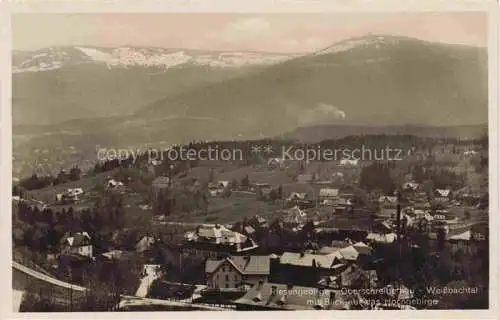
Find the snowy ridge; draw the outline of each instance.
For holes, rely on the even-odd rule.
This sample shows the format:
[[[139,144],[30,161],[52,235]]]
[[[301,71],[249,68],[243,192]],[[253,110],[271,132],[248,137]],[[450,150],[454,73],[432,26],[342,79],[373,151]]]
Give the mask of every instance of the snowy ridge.
[[[371,47],[377,49],[379,49],[385,46],[393,45],[398,44],[400,40],[398,37],[390,36],[385,36],[379,35],[375,36],[369,35],[371,36],[367,36],[359,38],[354,38],[342,41],[320,51],[316,52],[316,54],[327,54],[344,52],[349,51],[356,48],[364,48]]]
[[[254,65],[268,65],[287,60],[296,56],[291,54],[280,54],[249,52],[204,52],[192,50],[180,50],[176,51],[159,48],[139,48],[121,47],[112,49],[77,46],[78,47],[49,48],[31,52],[22,52],[23,57],[19,57],[14,61],[12,69],[13,73],[28,72],[34,72],[58,69],[65,66],[87,63],[103,63],[109,68],[138,66],[149,67],[170,68],[185,65],[193,65],[226,68]]]

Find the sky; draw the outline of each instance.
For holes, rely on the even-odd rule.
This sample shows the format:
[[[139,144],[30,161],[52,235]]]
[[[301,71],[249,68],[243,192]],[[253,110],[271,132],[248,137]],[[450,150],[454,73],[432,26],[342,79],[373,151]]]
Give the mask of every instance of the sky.
[[[152,46],[170,48],[280,52],[309,52],[330,46],[334,43],[348,38],[362,36],[370,33],[389,35],[408,36],[430,41],[487,47],[487,14],[483,12],[392,12],[390,13],[285,13],[263,14],[209,13],[132,13],[36,14],[16,14],[12,16],[12,47],[16,50],[28,50],[54,46],[77,45],[112,47],[121,46]]]

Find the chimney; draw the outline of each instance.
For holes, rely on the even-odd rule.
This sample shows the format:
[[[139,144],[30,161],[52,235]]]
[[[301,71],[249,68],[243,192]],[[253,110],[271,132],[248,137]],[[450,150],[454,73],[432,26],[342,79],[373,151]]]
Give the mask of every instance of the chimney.
[[[287,290],[291,290],[293,288],[293,284],[292,283],[288,283],[287,286]]]
[[[302,259],[305,255],[305,252],[303,251],[301,251],[300,256]]]

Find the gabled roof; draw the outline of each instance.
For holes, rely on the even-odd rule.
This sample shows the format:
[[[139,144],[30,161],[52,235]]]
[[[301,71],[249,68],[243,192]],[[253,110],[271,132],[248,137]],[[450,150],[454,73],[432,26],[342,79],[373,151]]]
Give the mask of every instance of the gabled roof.
[[[208,241],[213,242],[219,244],[227,243],[232,244],[245,243],[249,238],[242,234],[237,232],[232,231],[223,226],[217,225],[212,227],[203,226],[199,227],[196,231],[190,231],[185,234],[185,239],[189,241]]]
[[[357,259],[359,255],[359,253],[353,246],[349,246],[345,248],[339,250],[341,255],[342,255],[343,259],[352,261]]]
[[[381,203],[383,202],[396,203],[397,203],[397,197],[395,196],[381,196],[378,201]]]
[[[449,240],[463,240],[468,241],[472,239],[472,234],[470,230],[467,231],[450,237],[449,236]]]
[[[91,238],[87,232],[76,232],[78,233],[69,234],[71,233],[66,233],[62,240],[64,244],[74,247],[85,245],[87,245]]]
[[[451,190],[447,189],[436,189],[436,194],[442,197],[448,197],[450,194]]]
[[[312,267],[314,261],[317,267],[325,269],[330,269],[334,263],[335,259],[341,259],[342,255],[337,251],[327,254],[321,254],[303,253],[287,252],[283,253],[280,259],[280,264],[287,264],[297,266],[308,267]]]
[[[113,259],[120,259],[123,255],[123,251],[119,250],[114,250],[104,253],[100,254],[110,260]]]
[[[358,159],[341,159],[340,161],[340,165],[357,165],[358,163]]]
[[[259,306],[273,309],[294,310],[336,309],[343,309],[342,305],[338,303],[328,302],[324,301],[330,298],[331,291],[327,289],[322,292],[315,288],[310,287],[294,286],[289,287],[285,284],[263,283],[259,283],[254,286],[242,297],[234,302],[240,304],[252,306]]]
[[[212,259],[207,259],[205,271],[207,273],[213,273],[221,266],[226,262],[232,265],[240,274],[247,275],[268,275],[270,272],[270,257],[266,255],[267,256],[234,256],[216,260]]]

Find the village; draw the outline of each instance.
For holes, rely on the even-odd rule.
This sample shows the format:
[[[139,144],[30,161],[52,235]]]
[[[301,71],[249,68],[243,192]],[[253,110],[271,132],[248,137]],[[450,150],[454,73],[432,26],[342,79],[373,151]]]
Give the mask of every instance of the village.
[[[13,192],[13,225],[14,259],[21,263],[28,261],[64,281],[94,288],[95,299],[81,308],[85,310],[100,310],[99,299],[118,293],[181,302],[219,306],[232,310],[439,309],[451,307],[473,308],[487,304],[488,230],[488,213],[487,175],[482,168],[484,149],[480,144],[445,144],[438,141],[434,147],[415,150],[407,159],[393,164],[349,159],[329,162],[294,162],[271,156],[252,164],[230,163],[160,163],[130,164],[125,161],[102,164],[91,172],[78,172],[78,177],[65,179],[70,173],[62,170],[58,177],[60,183],[29,191],[19,183]],[[465,294],[451,296],[430,288],[465,288],[477,288]],[[141,310],[140,306],[117,303],[122,310]],[[41,294],[30,304],[47,303],[50,299]]]

